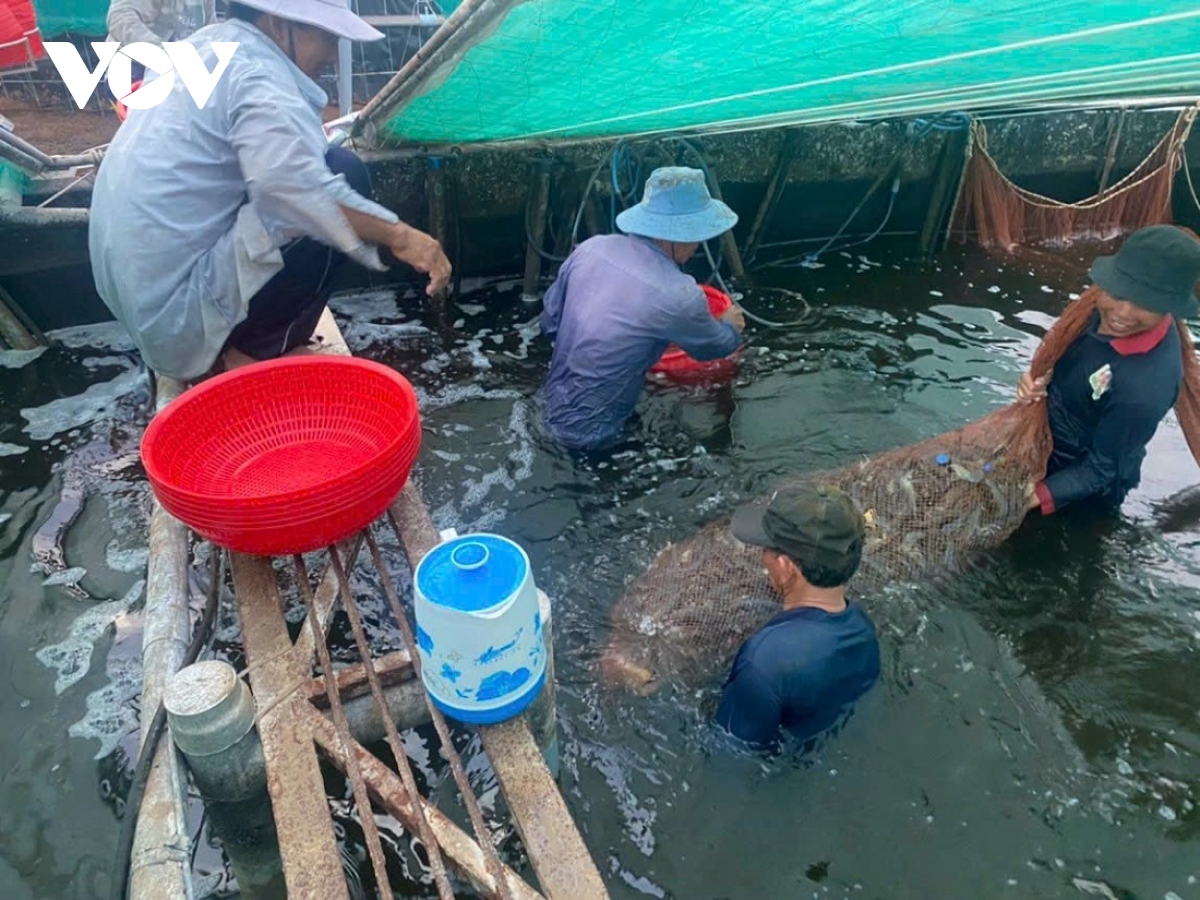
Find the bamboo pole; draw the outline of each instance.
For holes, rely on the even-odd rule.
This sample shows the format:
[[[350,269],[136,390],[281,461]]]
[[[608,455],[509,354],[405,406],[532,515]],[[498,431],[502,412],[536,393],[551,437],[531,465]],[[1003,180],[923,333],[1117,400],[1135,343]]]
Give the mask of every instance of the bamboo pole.
[[[4,289],[0,286],[0,339],[12,349],[17,350],[32,350],[42,345],[27,329],[16,311],[16,304]]]
[[[404,65],[364,108],[352,128],[351,137],[355,137],[381,120],[385,121],[421,92],[425,85],[444,65],[455,64],[480,39],[486,37],[521,0],[465,0],[458,8]]]
[[[159,742],[141,804],[131,860],[130,900],[156,900],[191,897],[190,839],[184,812],[184,798],[188,774],[171,740]],[[140,708],[151,711],[158,709],[169,678],[179,669],[189,644],[188,579],[189,530],[155,502],[151,518],[143,649],[144,682]],[[172,379],[157,376],[157,407],[159,411],[184,391],[184,385]],[[152,716],[143,717],[139,747],[145,743]]]
[[[770,223],[771,218],[787,185],[788,177],[799,142],[799,131],[791,128],[787,133],[777,159],[764,196],[752,224],[743,248],[745,259],[752,261]]]
[[[546,222],[549,203],[551,178],[550,167],[546,160],[536,160],[532,167],[528,205],[525,212],[526,257],[523,281],[522,300],[529,303],[536,302],[539,295],[539,285],[542,266],[542,247],[545,241]]]

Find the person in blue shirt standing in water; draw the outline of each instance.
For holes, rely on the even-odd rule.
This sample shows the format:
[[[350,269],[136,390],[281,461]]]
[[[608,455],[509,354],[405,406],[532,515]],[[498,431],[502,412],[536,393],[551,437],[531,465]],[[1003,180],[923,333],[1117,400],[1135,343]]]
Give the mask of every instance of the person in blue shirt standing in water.
[[[808,749],[821,737],[840,728],[852,711],[853,705],[876,681],[880,673],[880,656],[875,627],[862,608],[846,598],[846,586],[860,565],[865,536],[865,519],[849,496],[833,486],[800,485],[782,488],[765,504],[751,504],[737,509],[731,521],[732,534],[743,543],[762,548],[763,562],[773,586],[783,598],[783,609],[742,645],[727,677],[715,721],[736,738],[757,749],[775,749],[786,734]]]
[[[1194,288],[1200,276],[1200,245],[1194,237],[1169,224],[1144,227],[1128,237],[1115,255],[1097,258],[1089,273],[1100,292],[1089,328],[1063,354],[1049,379],[1035,379],[1026,371],[1018,384],[1018,402],[1045,402],[1054,443],[1046,478],[1036,485],[1029,505],[1047,515],[1079,501],[1110,509],[1119,507],[1130,490],[1138,485],[1147,445],[1178,397],[1183,379],[1181,340],[1174,322],[1200,312]]]
[[[619,214],[615,223],[625,234],[595,236],[581,243],[567,259],[545,297],[540,323],[542,332],[554,342],[551,365],[543,390],[545,425],[558,442],[573,449],[600,449],[615,443],[638,400],[649,369],[673,342],[700,362],[725,357],[740,347],[745,318],[736,304],[718,320],[711,317],[704,294],[693,277],[680,270],[703,242],[722,234],[738,222],[734,211],[710,195],[701,170],[669,166],[650,173],[641,203]]]

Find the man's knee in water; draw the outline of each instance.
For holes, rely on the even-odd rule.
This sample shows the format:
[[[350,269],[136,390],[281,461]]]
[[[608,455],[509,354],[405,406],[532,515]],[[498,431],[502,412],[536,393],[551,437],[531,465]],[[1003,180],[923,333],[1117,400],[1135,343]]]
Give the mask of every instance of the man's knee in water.
[[[343,175],[352,188],[358,193],[368,199],[373,199],[373,189],[368,169],[363,161],[352,151],[343,147],[332,147],[327,150],[325,158],[327,167],[335,174]]]

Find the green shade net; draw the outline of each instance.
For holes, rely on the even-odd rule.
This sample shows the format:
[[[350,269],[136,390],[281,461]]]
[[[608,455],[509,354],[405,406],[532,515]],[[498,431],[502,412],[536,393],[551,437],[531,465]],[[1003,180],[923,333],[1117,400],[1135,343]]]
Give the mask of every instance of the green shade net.
[[[106,20],[109,5],[108,0],[33,0],[40,31],[45,39],[53,39],[69,33],[93,36],[102,40],[107,33]]]
[[[1020,0],[763,0],[742,3],[729,0],[528,0],[513,5],[498,27],[481,37],[451,64],[424,75],[417,94],[397,109],[384,108],[383,138],[400,141],[463,143],[520,139],[589,138],[699,128],[714,130],[1023,106],[1038,102],[1200,93],[1200,6],[1191,1],[1119,2]]]

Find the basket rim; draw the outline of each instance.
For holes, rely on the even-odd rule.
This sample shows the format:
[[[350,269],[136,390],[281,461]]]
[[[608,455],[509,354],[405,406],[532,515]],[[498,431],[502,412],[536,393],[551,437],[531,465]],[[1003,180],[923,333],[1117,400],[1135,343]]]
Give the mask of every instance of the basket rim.
[[[398,371],[376,362],[355,357],[310,355],[281,358],[260,362],[224,373],[188,389],[156,414],[145,430],[140,447],[140,455],[148,477],[153,486],[164,485],[174,497],[204,504],[245,502],[248,498],[231,493],[202,492],[179,486],[174,479],[164,477],[155,450],[159,433],[172,427],[181,409],[208,399],[231,383],[269,377],[280,369],[327,367],[371,372],[386,378],[411,400],[414,419],[417,425],[419,450],[420,410],[415,391],[409,381]],[[399,428],[395,437],[369,460],[330,479],[313,486],[292,489],[277,493],[260,495],[254,499],[262,503],[284,503],[297,498],[311,498],[315,491],[331,491],[361,480],[378,470],[379,460],[394,455],[405,444],[411,441],[410,428]]]

